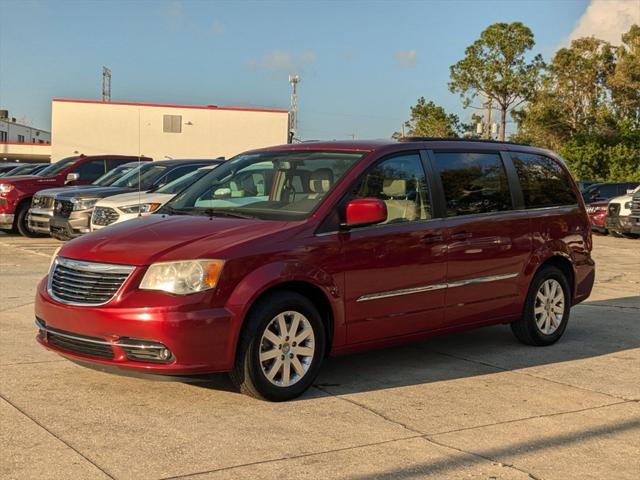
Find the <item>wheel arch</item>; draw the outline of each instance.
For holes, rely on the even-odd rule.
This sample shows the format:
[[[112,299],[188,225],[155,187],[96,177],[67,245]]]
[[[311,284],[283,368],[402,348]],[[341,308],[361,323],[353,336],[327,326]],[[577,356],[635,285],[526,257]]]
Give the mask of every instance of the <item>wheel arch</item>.
[[[569,284],[571,290],[572,302],[575,297],[576,282],[574,277],[576,276],[573,264],[569,258],[565,255],[559,254],[555,254],[550,256],[537,267],[534,273],[534,275],[543,268],[547,266],[553,266],[559,269],[565,276]]]
[[[245,326],[247,317],[258,301],[275,292],[288,290],[296,292],[308,298],[319,311],[326,329],[327,338],[327,353],[346,336],[343,323],[343,303],[339,288],[335,284],[331,276],[322,271],[312,267],[306,267],[299,263],[278,262],[274,264],[265,265],[255,270],[244,278],[231,294],[227,303],[226,307],[236,318],[236,323],[231,340],[234,359]]]

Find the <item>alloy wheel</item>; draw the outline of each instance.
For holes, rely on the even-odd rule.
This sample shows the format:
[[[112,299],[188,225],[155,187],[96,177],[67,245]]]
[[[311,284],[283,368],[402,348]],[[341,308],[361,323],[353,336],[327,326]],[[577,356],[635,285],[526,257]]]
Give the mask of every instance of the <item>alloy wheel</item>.
[[[552,335],[560,326],[564,317],[565,307],[565,296],[561,285],[556,279],[546,279],[540,286],[536,295],[534,310],[535,321],[540,331],[546,335]]]
[[[315,337],[310,321],[302,314],[295,311],[286,311],[279,314],[270,321],[263,333],[260,343],[259,360],[263,372],[268,381],[279,387],[288,387],[296,383],[303,378],[311,366],[315,351]]]

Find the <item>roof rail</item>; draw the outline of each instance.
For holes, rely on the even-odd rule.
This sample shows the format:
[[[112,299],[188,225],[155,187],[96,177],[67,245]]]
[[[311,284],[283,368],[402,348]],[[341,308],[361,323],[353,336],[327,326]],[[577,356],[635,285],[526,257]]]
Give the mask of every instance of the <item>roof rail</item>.
[[[524,143],[518,143],[506,141],[502,141],[486,139],[469,138],[449,137],[431,137],[409,136],[398,138],[398,142],[408,142],[431,141],[445,141],[468,142],[487,143],[498,144],[502,144],[524,146],[532,146]]]

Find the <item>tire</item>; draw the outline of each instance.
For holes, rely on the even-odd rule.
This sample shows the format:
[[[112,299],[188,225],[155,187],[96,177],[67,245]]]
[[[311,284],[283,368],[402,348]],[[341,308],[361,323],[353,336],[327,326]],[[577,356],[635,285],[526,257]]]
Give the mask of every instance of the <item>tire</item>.
[[[625,238],[630,239],[636,239],[640,238],[640,234],[628,233],[624,233],[621,235]]]
[[[44,235],[31,231],[28,226],[28,221],[27,217],[30,206],[30,202],[23,202],[18,208],[16,214],[15,226],[19,233],[23,236],[31,238],[40,237]]]
[[[529,288],[522,317],[511,324],[512,331],[518,340],[526,345],[543,346],[551,345],[560,339],[566,329],[569,319],[571,304],[571,291],[569,283],[562,271],[554,266],[544,266],[535,275]],[[549,303],[544,303],[541,299],[546,296],[544,292],[549,292]],[[550,299],[559,297],[559,288],[562,292],[561,303]],[[545,285],[549,286],[549,290],[545,290]],[[553,289],[555,285],[555,294]]]
[[[262,298],[252,307],[246,319],[240,339],[234,368],[230,373],[231,380],[242,393],[259,399],[273,401],[285,401],[298,397],[310,387],[318,374],[324,356],[326,341],[326,332],[318,310],[308,298],[292,291],[281,291]],[[290,333],[296,328],[297,338],[307,335],[302,341],[294,342],[294,336]],[[280,332],[281,319],[285,322],[285,333]],[[288,368],[289,376],[285,376]],[[297,322],[297,328],[293,324]]]

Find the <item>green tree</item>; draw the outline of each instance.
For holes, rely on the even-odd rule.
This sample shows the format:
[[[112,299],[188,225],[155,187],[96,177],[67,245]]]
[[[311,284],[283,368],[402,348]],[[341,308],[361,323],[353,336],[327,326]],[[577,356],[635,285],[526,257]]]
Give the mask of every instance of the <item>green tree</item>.
[[[465,57],[450,68],[451,81],[448,86],[451,92],[460,94],[464,101],[465,107],[469,106],[476,97],[481,96],[497,104],[501,114],[500,140],[504,140],[507,112],[529,99],[536,90],[542,68],[544,64],[540,55],[536,55],[529,63],[525,54],[535,46],[534,36],[530,29],[520,22],[508,23],[497,23],[490,26],[481,33],[480,38],[465,50]]]
[[[431,101],[427,102],[424,97],[420,97],[416,105],[411,107],[410,112],[410,120],[404,123],[405,131],[403,136],[409,136],[454,138],[459,136],[462,132],[463,127],[455,114],[447,114],[443,107],[437,105]],[[396,132],[391,136],[394,138],[403,138],[402,132]]]
[[[518,133],[511,139],[559,151],[578,178],[606,181],[630,181],[640,178],[640,65],[639,56],[640,27],[634,26],[622,36],[623,45],[616,49],[606,42],[592,37],[574,40],[569,47],[558,50],[549,65],[536,93],[522,109],[512,112],[518,124]]]
[[[640,26],[634,24],[628,32],[622,35],[622,45],[617,48],[617,62],[614,70],[608,81],[611,91],[614,105],[619,116],[633,122],[636,127],[640,128]]]

